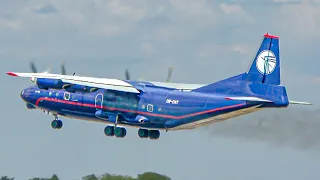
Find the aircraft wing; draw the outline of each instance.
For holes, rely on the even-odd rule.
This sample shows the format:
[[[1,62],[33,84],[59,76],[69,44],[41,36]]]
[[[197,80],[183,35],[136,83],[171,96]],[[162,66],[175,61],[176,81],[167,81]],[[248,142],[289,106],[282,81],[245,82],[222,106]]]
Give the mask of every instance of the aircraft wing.
[[[40,78],[53,79],[60,80],[64,83],[74,85],[79,85],[96,88],[103,89],[109,89],[113,90],[129,92],[136,93],[140,93],[137,89],[130,84],[124,81],[116,79],[100,78],[90,77],[76,76],[64,75],[45,73],[27,73],[11,72],[6,73],[11,76],[30,78],[34,81],[36,79]]]

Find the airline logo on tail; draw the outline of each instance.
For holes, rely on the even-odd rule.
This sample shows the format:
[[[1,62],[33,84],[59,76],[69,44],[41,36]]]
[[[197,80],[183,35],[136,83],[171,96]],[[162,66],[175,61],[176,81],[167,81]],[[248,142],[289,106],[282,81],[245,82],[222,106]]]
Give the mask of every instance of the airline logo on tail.
[[[276,59],[275,55],[272,51],[268,50],[263,50],[258,56],[256,62],[256,66],[258,70],[261,74],[266,74],[266,75],[270,74],[275,70],[276,66]]]

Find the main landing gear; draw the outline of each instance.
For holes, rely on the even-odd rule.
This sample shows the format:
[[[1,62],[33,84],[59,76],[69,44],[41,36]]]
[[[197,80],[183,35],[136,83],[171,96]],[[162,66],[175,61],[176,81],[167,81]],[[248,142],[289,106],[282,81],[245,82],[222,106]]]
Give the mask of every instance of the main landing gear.
[[[127,132],[125,128],[121,127],[107,126],[106,128],[105,126],[104,132],[106,136],[114,136],[118,138],[124,138],[126,136]]]
[[[61,129],[63,125],[62,121],[58,119],[58,116],[54,114],[55,118],[56,119],[52,121],[51,124],[52,128],[55,129]]]
[[[115,127],[110,125],[105,127],[104,132],[106,136],[114,136],[118,138],[124,138],[126,136],[127,132],[125,128],[121,127]],[[141,138],[148,138],[154,140],[159,139],[160,135],[160,132],[157,130],[151,130],[143,129],[139,129],[138,132],[138,136]]]
[[[154,140],[158,139],[160,136],[160,131],[156,130],[155,130],[139,129],[138,132],[139,137],[142,138],[148,138]]]

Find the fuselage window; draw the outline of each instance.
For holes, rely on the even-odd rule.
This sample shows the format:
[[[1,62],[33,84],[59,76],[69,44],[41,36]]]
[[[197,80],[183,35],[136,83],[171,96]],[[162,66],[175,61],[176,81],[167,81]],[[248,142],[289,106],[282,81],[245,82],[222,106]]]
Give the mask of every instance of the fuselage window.
[[[64,98],[65,100],[69,100],[70,98],[70,93],[66,92],[64,94]]]
[[[149,112],[153,112],[153,105],[149,104],[147,106],[147,111]]]

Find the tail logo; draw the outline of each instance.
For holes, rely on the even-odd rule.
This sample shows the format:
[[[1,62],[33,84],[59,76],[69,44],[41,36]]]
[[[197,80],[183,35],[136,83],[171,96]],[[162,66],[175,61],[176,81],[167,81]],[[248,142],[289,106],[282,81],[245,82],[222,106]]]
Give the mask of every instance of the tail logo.
[[[263,50],[258,56],[256,60],[256,66],[258,70],[261,74],[265,74],[266,75],[270,74],[275,70],[276,66],[276,58],[273,52],[269,50]]]

